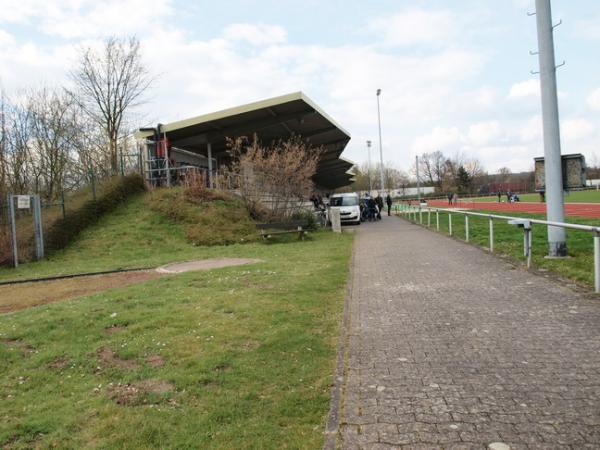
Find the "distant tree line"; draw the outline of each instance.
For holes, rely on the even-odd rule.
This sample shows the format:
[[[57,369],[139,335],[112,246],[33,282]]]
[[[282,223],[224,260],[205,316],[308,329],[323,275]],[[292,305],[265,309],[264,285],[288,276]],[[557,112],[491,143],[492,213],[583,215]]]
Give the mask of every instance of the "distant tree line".
[[[419,178],[421,187],[435,187],[438,194],[453,192],[460,195],[496,193],[490,189],[503,185],[524,186],[526,190],[534,190],[534,170],[515,173],[508,167],[502,167],[495,173],[488,173],[478,159],[465,157],[462,153],[450,157],[439,151],[424,153],[419,156]],[[416,162],[413,162],[408,173],[393,167],[392,163],[385,163],[384,168],[384,176],[386,189],[400,190],[416,186]],[[370,171],[367,162],[354,167],[355,179],[351,189],[358,191],[369,191],[369,177],[371,178],[373,190],[378,190],[380,185],[380,177],[379,164],[372,165]],[[593,165],[588,170],[588,176],[596,173]]]

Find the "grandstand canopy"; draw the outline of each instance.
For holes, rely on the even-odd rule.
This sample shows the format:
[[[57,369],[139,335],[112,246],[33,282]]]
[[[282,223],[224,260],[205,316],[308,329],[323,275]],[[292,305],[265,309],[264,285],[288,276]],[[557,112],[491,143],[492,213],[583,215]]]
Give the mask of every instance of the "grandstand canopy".
[[[308,140],[312,147],[322,147],[324,151],[320,160],[314,180],[319,187],[333,189],[350,184],[353,175],[348,172],[354,163],[340,157],[350,138],[350,134],[337,123],[302,92],[289,94],[220,111],[158,126],[156,131],[145,128],[136,133],[136,138],[153,140],[157,134],[162,139],[165,134],[171,146],[206,156],[209,142],[212,156],[220,164],[226,164],[228,159],[226,139],[242,136],[252,137],[255,132],[261,141],[267,145],[274,141],[288,138],[292,135],[298,135]]]

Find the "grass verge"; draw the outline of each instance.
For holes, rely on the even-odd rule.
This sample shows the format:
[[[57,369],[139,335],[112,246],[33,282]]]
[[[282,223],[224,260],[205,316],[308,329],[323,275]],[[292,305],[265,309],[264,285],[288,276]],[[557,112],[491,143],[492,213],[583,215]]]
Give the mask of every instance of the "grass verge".
[[[547,259],[547,227],[542,225],[533,225],[532,256],[533,265],[537,268],[550,271],[560,276],[589,287],[593,287],[593,238],[591,233],[577,230],[567,230],[567,243],[569,258],[561,259]],[[502,220],[494,220],[494,252],[525,263],[525,258],[523,254],[523,230]],[[473,216],[469,216],[469,242],[482,247],[489,248],[489,219]],[[465,216],[460,214],[452,214],[452,222],[453,236],[458,239],[465,240]],[[448,212],[439,212],[440,233],[448,234],[449,230]],[[598,219],[570,218],[568,222],[589,225],[598,226]],[[510,213],[514,217],[527,217],[545,220],[545,215],[517,213]],[[431,213],[431,229],[436,230],[436,220],[435,213]],[[423,223],[427,225],[427,213],[423,213]],[[500,215],[495,210],[491,214]],[[483,214],[487,211],[476,211]]]
[[[256,265],[174,275],[73,300],[60,302],[0,316],[0,448],[166,448],[241,449],[320,448],[329,398],[329,388],[334,368],[336,341],[352,242],[352,236],[318,232],[305,242],[238,245],[197,249],[185,244],[181,230],[159,236],[158,248],[145,247],[143,239],[138,250],[127,243],[146,236],[136,226],[151,226],[137,221],[126,227],[113,227],[125,215],[135,212],[147,219],[158,220],[138,197],[128,212],[123,210],[103,219],[104,226],[84,231],[78,241],[53,259],[55,270],[72,270],[71,264],[89,268],[110,258],[123,263],[129,255],[136,263],[205,255],[251,257],[265,261]],[[118,249],[102,237],[112,225],[111,237],[117,229],[122,233]],[[35,267],[41,272],[49,268],[41,263]]]

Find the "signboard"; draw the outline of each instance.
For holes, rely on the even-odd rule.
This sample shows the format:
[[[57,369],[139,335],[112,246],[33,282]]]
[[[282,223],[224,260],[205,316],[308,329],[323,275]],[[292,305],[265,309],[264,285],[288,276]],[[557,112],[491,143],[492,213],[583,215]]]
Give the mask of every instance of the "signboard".
[[[17,208],[20,209],[30,209],[30,196],[24,195],[18,195],[17,198]]]
[[[563,186],[563,190],[579,189],[586,186],[586,170],[585,157],[581,154],[571,154],[567,155],[562,155],[562,164]],[[545,180],[544,157],[539,157],[534,159],[535,163],[535,191],[545,191]]]

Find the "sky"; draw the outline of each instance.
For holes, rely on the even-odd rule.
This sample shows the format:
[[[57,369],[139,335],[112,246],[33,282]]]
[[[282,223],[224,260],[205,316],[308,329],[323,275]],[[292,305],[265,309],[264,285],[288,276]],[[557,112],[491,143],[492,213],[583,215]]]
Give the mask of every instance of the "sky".
[[[82,47],[98,45],[109,36],[137,36],[141,41],[144,61],[156,78],[144,104],[135,112],[142,126],[169,122],[292,92],[303,91],[353,136],[343,156],[361,164],[367,159],[366,140],[374,141],[373,159],[379,155],[376,90],[380,88],[383,160],[408,171],[416,155],[438,150],[449,156],[476,157],[491,174],[505,166],[514,171],[532,170],[534,157],[543,155],[539,78],[529,72],[538,68],[538,60],[528,52],[537,49],[535,18],[526,14],[535,10],[534,0],[252,0],[190,1],[171,0],[0,0],[0,82],[10,97],[25,89],[69,85],[68,72],[74,65]],[[567,64],[557,70],[563,153],[584,153],[589,163],[600,163],[600,2],[596,0],[553,0],[553,17],[563,24],[555,29],[556,60]]]

